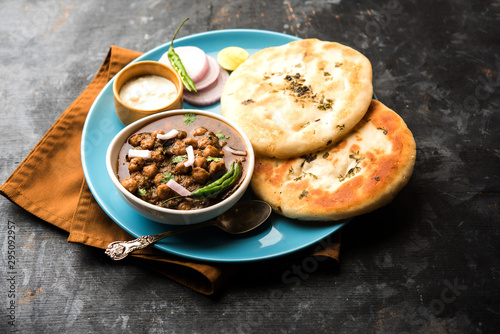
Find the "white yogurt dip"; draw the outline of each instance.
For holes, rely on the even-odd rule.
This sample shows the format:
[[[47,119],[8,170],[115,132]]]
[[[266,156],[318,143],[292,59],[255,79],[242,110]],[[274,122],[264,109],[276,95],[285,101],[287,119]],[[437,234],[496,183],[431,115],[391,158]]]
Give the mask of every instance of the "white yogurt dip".
[[[177,94],[177,90],[173,82],[163,77],[155,75],[145,75],[130,80],[123,85],[119,93],[120,97],[124,103],[133,108],[141,110],[155,110],[166,106],[175,100]]]

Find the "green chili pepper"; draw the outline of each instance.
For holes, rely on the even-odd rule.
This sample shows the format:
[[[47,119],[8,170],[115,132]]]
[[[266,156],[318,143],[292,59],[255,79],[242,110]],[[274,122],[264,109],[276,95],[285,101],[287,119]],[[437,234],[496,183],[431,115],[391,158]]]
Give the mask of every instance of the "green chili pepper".
[[[210,184],[195,191],[191,193],[188,197],[195,199],[208,198],[214,197],[220,193],[224,190],[233,185],[236,180],[238,179],[240,171],[240,163],[233,162],[230,168],[222,177]]]
[[[186,88],[190,91],[198,92],[197,91],[193,81],[189,76],[185,68],[184,67],[180,58],[177,54],[174,49],[174,40],[182,25],[190,18],[186,18],[179,26],[176,31],[172,39],[171,44],[167,53],[167,56],[172,66],[180,76],[183,83]]]
[[[198,191],[201,189],[207,188],[211,188],[219,185],[227,179],[233,174],[236,162],[233,162],[230,167],[228,171],[222,176],[220,178],[204,187],[197,190]],[[196,191],[195,192],[196,194]]]
[[[171,200],[190,197],[194,199],[211,198],[215,197],[222,192],[227,189],[231,187],[235,184],[239,177],[241,172],[241,167],[239,162],[233,162],[228,170],[222,177],[206,186],[198,189],[190,194],[186,196],[180,196],[172,197],[162,202],[162,205]]]
[[[240,167],[239,163],[237,163],[234,170],[233,174],[219,185],[208,189],[207,194],[203,197],[213,197],[217,195],[223,191],[231,187],[235,184],[239,177],[240,171]]]

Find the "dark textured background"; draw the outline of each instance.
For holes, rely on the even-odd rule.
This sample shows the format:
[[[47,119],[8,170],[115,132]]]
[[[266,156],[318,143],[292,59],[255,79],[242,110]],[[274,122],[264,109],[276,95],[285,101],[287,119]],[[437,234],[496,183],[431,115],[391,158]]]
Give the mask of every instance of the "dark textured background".
[[[500,330],[499,254],[500,126],[500,1],[348,1],[344,0],[278,1],[96,1],[47,1],[0,0],[0,118],[1,147],[0,182],[4,182],[59,116],[90,82],[112,44],[144,52],[168,41],[182,17],[191,17],[178,36],[212,30],[231,28],[256,28],[344,43],[364,53],[372,61],[375,91],[381,101],[405,118],[417,141],[417,159],[414,174],[408,185],[389,206],[356,219],[344,228],[340,267],[320,269],[291,283],[281,277],[292,265],[249,264],[214,297],[205,297],[131,262],[112,263],[102,251],[66,242],[66,234],[23,211],[5,199],[0,197],[1,278],[7,273],[7,221],[15,222],[17,229],[17,294],[16,327],[7,324],[8,285],[3,278],[0,284],[0,333],[15,330],[25,333],[97,333],[101,332],[164,333],[338,332],[343,333],[494,333]]]

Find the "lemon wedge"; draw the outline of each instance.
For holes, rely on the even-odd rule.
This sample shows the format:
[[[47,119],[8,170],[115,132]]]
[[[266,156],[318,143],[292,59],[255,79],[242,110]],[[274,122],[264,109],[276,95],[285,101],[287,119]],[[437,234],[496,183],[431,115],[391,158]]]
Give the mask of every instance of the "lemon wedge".
[[[229,71],[233,71],[241,64],[249,58],[249,53],[245,49],[238,47],[227,47],[223,49],[219,52],[217,56],[217,60],[221,67]]]

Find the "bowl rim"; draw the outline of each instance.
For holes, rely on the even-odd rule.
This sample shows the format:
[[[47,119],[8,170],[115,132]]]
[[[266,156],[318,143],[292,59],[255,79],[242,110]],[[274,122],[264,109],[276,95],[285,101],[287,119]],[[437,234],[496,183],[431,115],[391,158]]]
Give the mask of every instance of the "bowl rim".
[[[161,112],[175,104],[178,100],[183,98],[183,90],[184,88],[182,80],[179,74],[172,68],[165,64],[152,60],[146,60],[142,61],[139,61],[128,65],[118,72],[115,77],[112,87],[113,97],[125,108],[139,113],[150,114]],[[132,106],[124,102],[120,96],[120,92],[118,91],[117,84],[122,76],[126,74],[126,72],[136,67],[144,66],[149,65],[158,66],[163,68],[169,71],[174,74],[177,80],[177,84],[175,83],[177,91],[177,95],[172,101],[172,102],[162,107],[155,109],[139,109]],[[122,84],[120,91],[123,86],[127,81]],[[147,75],[146,73],[141,75]]]
[[[234,197],[239,196],[240,192],[245,192],[249,185],[253,174],[255,162],[255,154],[250,140],[240,127],[224,116],[209,111],[194,109],[175,109],[157,113],[138,120],[130,124],[117,133],[109,144],[106,153],[106,167],[108,174],[116,188],[131,202],[163,214],[168,214],[176,216],[197,215],[210,212],[219,208],[232,201]],[[242,138],[247,146],[247,151],[248,167],[244,179],[240,184],[237,190],[223,200],[213,205],[201,209],[185,210],[180,210],[165,208],[152,204],[140,199],[125,189],[120,182],[116,174],[115,167],[117,156],[111,156],[115,149],[120,150],[124,142],[122,137],[128,138],[132,134],[151,122],[174,115],[189,113],[189,112],[214,118],[234,128]]]

